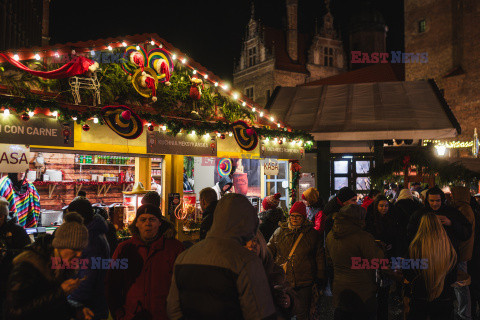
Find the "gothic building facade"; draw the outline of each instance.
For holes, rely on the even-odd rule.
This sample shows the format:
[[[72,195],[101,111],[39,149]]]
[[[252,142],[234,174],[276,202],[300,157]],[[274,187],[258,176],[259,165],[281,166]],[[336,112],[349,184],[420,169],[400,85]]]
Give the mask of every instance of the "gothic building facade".
[[[255,19],[255,13],[252,5],[251,19],[248,23],[239,61],[235,68],[233,76],[234,87],[240,90],[248,97],[261,105],[265,105],[276,86],[294,86],[341,73],[347,71],[347,61],[342,41],[333,25],[333,17],[327,5],[327,12],[323,18],[323,26],[312,35],[300,33],[298,29],[298,0],[286,0],[287,26],[286,30],[276,29],[262,24],[259,19]]]

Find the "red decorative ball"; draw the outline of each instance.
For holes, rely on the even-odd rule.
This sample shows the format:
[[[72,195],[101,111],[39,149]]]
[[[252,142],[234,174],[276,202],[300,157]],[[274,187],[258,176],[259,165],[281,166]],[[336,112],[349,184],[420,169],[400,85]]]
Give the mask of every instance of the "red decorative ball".
[[[225,134],[221,134],[220,139],[225,139],[226,137],[226,135]]]
[[[252,136],[255,132],[255,130],[250,128],[248,129],[246,129],[246,133],[248,136]]]
[[[90,127],[88,124],[84,124],[82,127],[83,130],[85,131],[89,131]]]
[[[128,110],[126,110],[122,112],[121,115],[122,119],[124,119],[126,121],[130,121],[131,117],[131,112]]]
[[[220,169],[223,170],[225,170],[227,165],[225,164],[227,163],[221,163],[220,165]]]
[[[149,125],[148,127],[148,131],[154,131],[154,126],[153,125]]]
[[[279,144],[283,144],[283,140],[281,138],[278,142]]]
[[[24,121],[28,121],[30,118],[30,116],[26,113],[25,113],[21,115],[21,119]]]

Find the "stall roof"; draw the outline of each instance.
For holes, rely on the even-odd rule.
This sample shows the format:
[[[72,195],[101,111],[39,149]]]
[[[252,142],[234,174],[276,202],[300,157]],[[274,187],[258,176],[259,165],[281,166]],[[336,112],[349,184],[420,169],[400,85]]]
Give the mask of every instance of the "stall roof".
[[[267,105],[267,109],[293,128],[306,131],[312,134],[316,140],[341,140],[346,141],[400,139],[436,139],[451,138],[462,132],[459,124],[433,80],[409,81],[362,83],[335,85],[301,86],[295,87],[278,87]]]

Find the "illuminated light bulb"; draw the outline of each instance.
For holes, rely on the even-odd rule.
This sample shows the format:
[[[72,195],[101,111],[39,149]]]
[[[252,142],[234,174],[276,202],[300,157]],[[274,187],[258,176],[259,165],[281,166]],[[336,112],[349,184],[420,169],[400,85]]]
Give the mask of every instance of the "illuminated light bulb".
[[[281,127],[280,123],[277,123],[277,127],[280,128]]]
[[[184,58],[181,60],[183,64],[184,64],[188,61]]]
[[[29,111],[28,114],[31,118],[32,117],[34,116],[34,112],[33,111]]]
[[[176,60],[177,57],[176,54],[173,54],[172,57],[173,60]]]
[[[17,54],[15,54],[13,58],[15,61],[19,61],[19,55]]]
[[[166,131],[167,127],[164,125],[163,127],[162,125],[162,130],[165,131]]]
[[[260,117],[263,117],[264,113],[262,112],[260,112]]]
[[[208,74],[205,74],[204,77],[206,79],[208,79]]]
[[[147,126],[150,126],[152,124],[149,122],[148,121]]]
[[[255,112],[256,110],[256,108],[254,106],[252,109],[252,112]]]
[[[122,43],[123,48],[124,47],[128,46],[127,45],[127,44],[124,40]]]
[[[10,112],[8,108],[7,108],[5,109],[4,110],[4,117],[6,117],[10,115]]]
[[[194,69],[192,73],[195,74],[198,72]]]
[[[218,87],[218,82],[216,82],[214,83],[215,87]]]
[[[55,51],[54,56],[58,58],[59,57],[59,53],[57,51],[56,53]]]
[[[95,51],[93,50],[90,51],[91,55],[91,56],[95,56]]]
[[[273,123],[274,120],[274,117],[272,117],[274,116],[270,117],[270,119]]]
[[[220,137],[221,135],[218,131],[217,133],[217,137]]]
[[[277,142],[278,140],[276,136],[274,139],[274,142]]]
[[[204,136],[205,139],[209,138],[210,136],[207,132]]]
[[[137,45],[136,48],[137,51],[140,50],[140,46]]]
[[[234,92],[233,97],[235,100],[238,99],[238,95],[239,94],[235,93]]]
[[[152,39],[150,42],[151,45],[155,45],[155,43]]]
[[[96,125],[99,121],[97,117],[94,117],[93,120],[93,121]]]
[[[161,44],[159,44],[159,48],[163,48],[163,45]]]
[[[229,89],[228,88],[228,85],[226,84],[225,84],[221,87],[225,90]]]
[[[246,106],[246,102],[244,102],[243,101],[242,106]]]
[[[36,60],[40,60],[40,56],[37,52],[37,55],[36,53],[34,57]]]
[[[286,138],[284,136],[282,139],[283,142],[286,142]]]
[[[52,114],[52,116],[57,117],[58,115],[58,111],[54,111]]]
[[[267,136],[265,139],[266,142],[269,142],[269,138]]]
[[[196,134],[195,130],[192,130],[191,134],[194,135]]]
[[[231,137],[233,135],[232,132],[229,132],[229,136]]]
[[[74,121],[77,121],[77,117],[72,117],[73,122]]]
[[[112,51],[113,47],[112,49],[111,45],[107,45],[109,46],[107,47],[109,51]]]

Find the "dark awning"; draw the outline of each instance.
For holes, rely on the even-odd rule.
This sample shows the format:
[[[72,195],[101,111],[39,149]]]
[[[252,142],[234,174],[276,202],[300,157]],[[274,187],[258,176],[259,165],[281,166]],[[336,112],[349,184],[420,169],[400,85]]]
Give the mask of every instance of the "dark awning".
[[[414,139],[441,139],[455,137],[462,131],[456,119],[433,80],[422,80],[420,81],[409,81],[330,85],[287,87],[280,87],[275,90],[274,95],[270,100],[267,108],[281,120],[295,129],[305,130],[313,135],[316,140],[342,140],[346,141],[361,140]]]

